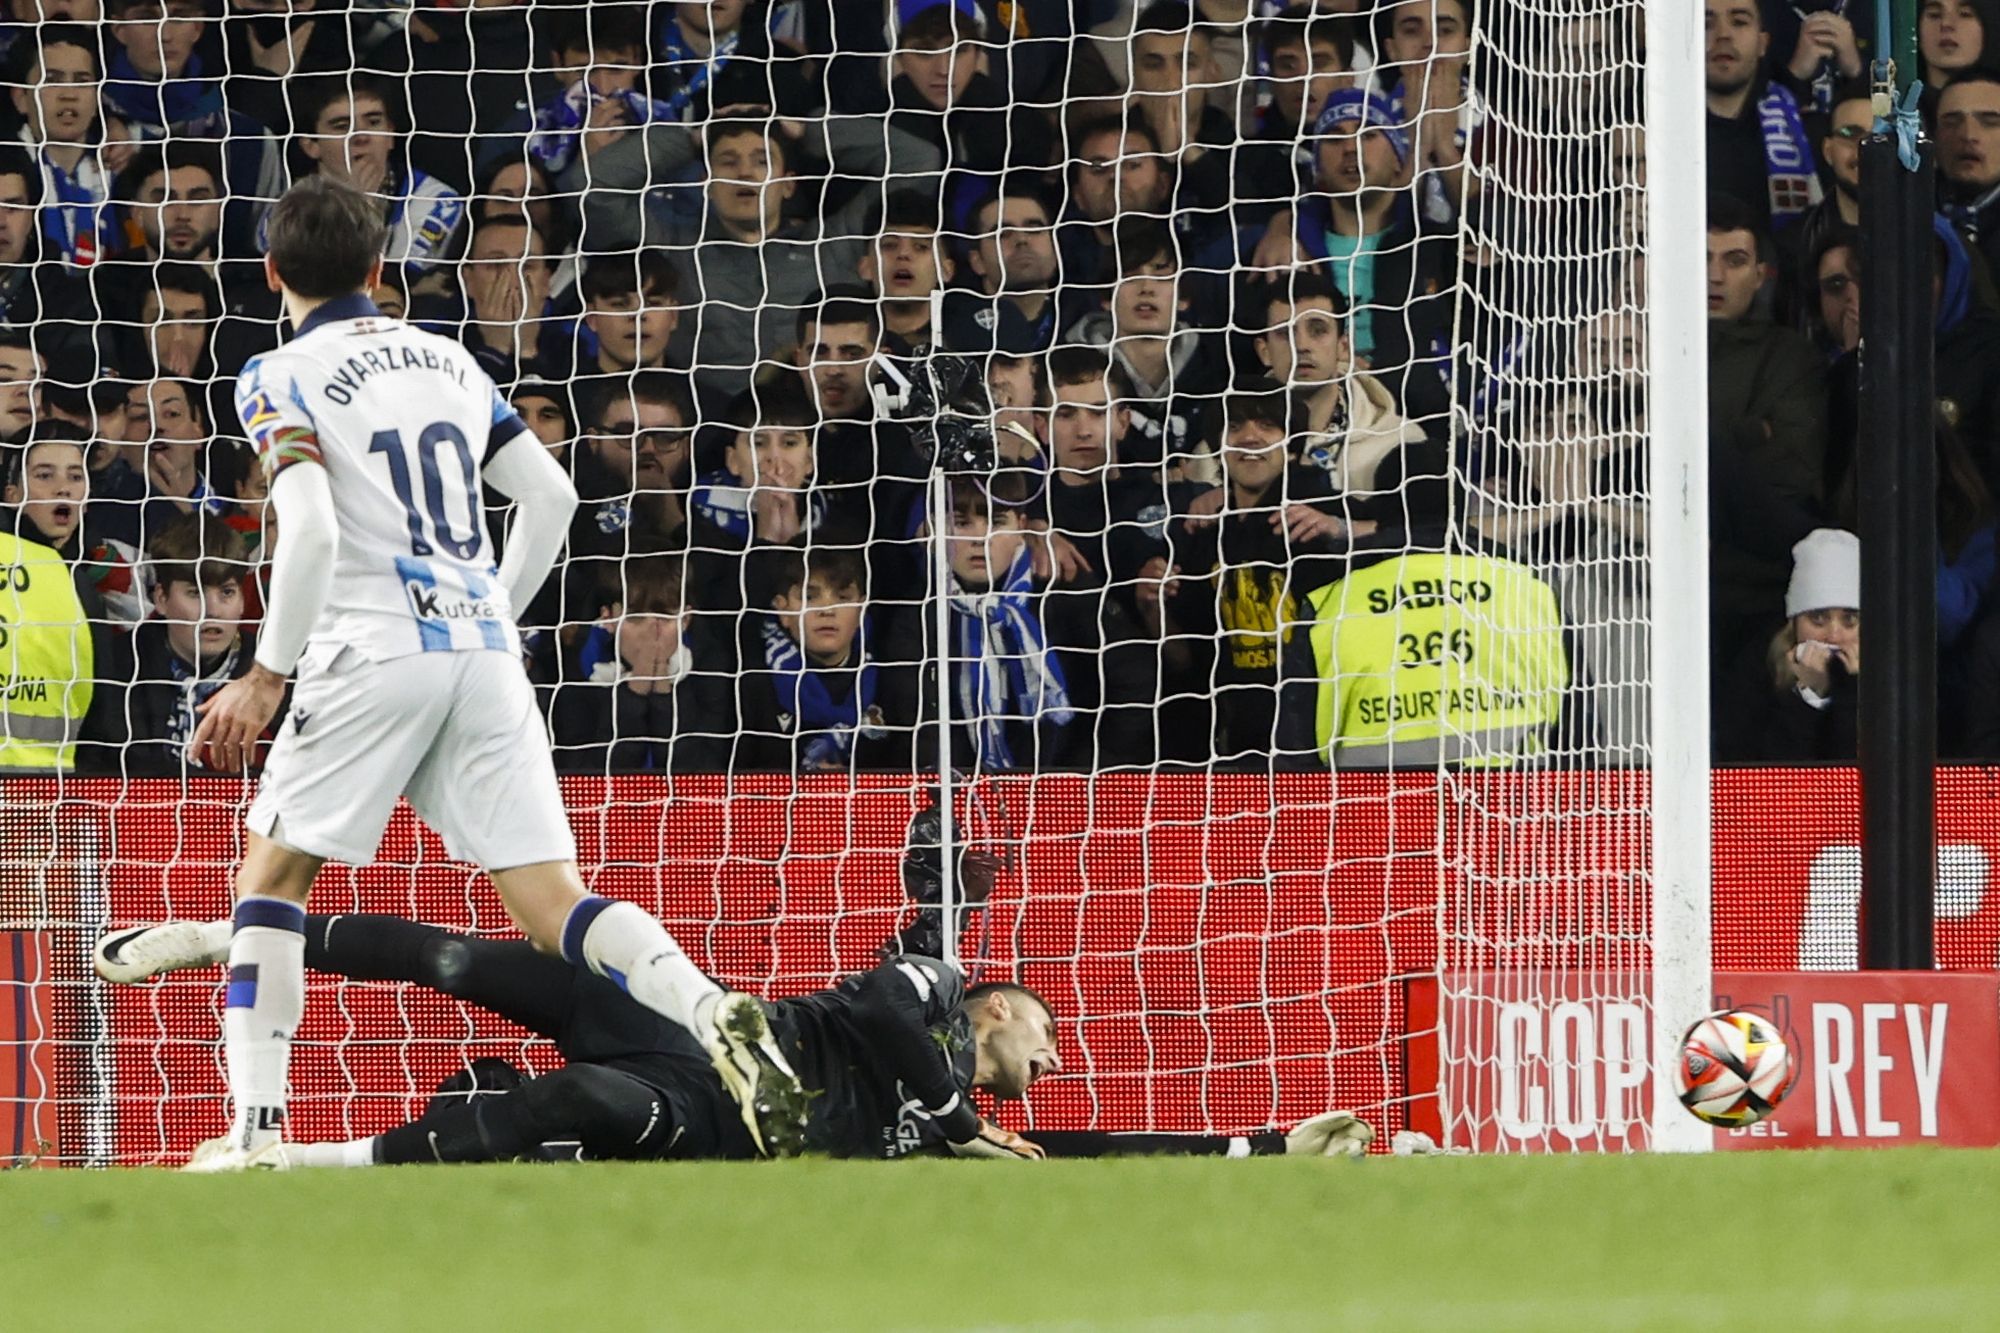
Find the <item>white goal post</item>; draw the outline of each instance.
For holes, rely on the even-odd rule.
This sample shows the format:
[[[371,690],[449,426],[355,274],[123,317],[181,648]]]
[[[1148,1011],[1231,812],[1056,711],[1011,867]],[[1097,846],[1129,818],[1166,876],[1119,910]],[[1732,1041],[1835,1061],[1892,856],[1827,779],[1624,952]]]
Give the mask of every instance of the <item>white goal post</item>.
[[[1704,273],[1706,154],[1702,17],[1691,4],[1644,6],[1647,50],[1646,90],[1649,377],[1656,391],[1669,384],[1685,410],[1652,418],[1651,530],[1652,632],[1656,644],[1673,645],[1685,669],[1656,671],[1653,678],[1652,909],[1654,1064],[1653,1146],[1662,1151],[1703,1151],[1712,1145],[1712,1131],[1685,1113],[1665,1072],[1677,1062],[1682,1034],[1694,1017],[1712,1008],[1712,870],[1708,676],[1700,666],[1708,657],[1706,413],[1695,408],[1707,400],[1707,318]]]

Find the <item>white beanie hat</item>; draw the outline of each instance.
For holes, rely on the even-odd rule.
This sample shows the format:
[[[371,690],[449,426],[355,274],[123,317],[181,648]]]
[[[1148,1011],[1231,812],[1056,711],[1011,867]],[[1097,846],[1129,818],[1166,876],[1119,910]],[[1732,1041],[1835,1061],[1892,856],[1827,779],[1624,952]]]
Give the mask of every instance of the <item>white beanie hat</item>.
[[[1858,536],[1843,530],[1822,528],[1814,530],[1793,546],[1794,567],[1786,595],[1785,608],[1788,618],[1820,609],[1861,609],[1860,549]]]

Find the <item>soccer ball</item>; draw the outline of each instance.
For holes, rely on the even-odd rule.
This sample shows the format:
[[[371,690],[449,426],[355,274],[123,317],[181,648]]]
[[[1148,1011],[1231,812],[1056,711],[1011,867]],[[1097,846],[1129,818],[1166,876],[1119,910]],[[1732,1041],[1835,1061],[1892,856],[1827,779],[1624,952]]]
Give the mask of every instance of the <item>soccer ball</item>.
[[[1792,1087],[1796,1071],[1788,1046],[1775,1028],[1763,1017],[1742,1011],[1720,1011],[1700,1019],[1685,1032],[1674,1071],[1676,1090],[1683,1105],[1696,1117],[1712,1125],[1727,1128],[1746,1126],[1770,1116]]]

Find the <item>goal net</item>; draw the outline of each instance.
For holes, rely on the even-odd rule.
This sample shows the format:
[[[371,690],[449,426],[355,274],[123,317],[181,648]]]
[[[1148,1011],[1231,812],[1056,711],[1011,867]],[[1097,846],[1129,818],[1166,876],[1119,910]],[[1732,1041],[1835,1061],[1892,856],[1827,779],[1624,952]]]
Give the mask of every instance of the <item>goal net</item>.
[[[1240,1132],[1350,1108],[1379,1129],[1485,1151],[1703,1147],[1651,1077],[1665,1032],[1706,1007],[1706,685],[1660,669],[1653,641],[1703,642],[1701,514],[1655,494],[1700,495],[1700,319],[1690,284],[1647,276],[1694,271],[1693,20],[1628,0],[989,3],[317,6],[115,0],[98,23],[50,22],[6,34],[21,147],[0,154],[1,266],[9,556],[34,583],[0,587],[0,1162],[171,1163],[223,1123],[219,967],[123,989],[93,979],[88,948],[107,925],[224,916],[253,784],[187,758],[195,707],[250,658],[273,546],[261,458],[279,446],[231,404],[242,365],[293,332],[259,265],[275,196],[319,172],[381,199],[390,241],[376,308],[460,341],[575,479],[581,500],[562,564],[519,620],[589,885],[649,909],[719,979],[775,998],[827,985],[893,947],[937,947],[978,979],[1019,978],[1055,1005],[1065,1070],[996,1115],[1011,1127]],[[551,1041],[420,987],[314,976],[293,1062],[293,1133],[311,1139],[369,1134],[420,1113],[440,1082],[488,1057],[541,1073],[560,1061]],[[490,885],[401,807],[371,864],[324,871],[312,910],[390,912],[473,933],[512,931]],[[406,494],[413,532],[506,534],[510,514],[448,458]],[[960,873],[966,848],[999,864],[989,893]]]

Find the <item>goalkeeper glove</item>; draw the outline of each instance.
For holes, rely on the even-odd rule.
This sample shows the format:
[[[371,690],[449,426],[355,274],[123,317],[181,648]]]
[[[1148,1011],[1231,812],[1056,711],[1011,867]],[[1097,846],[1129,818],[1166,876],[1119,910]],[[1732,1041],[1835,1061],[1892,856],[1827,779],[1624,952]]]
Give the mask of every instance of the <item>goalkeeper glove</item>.
[[[1286,1155],[1361,1158],[1375,1137],[1375,1129],[1352,1113],[1336,1110],[1319,1115],[1302,1122],[1285,1135]]]
[[[952,1154],[963,1157],[980,1157],[1013,1160],[1042,1160],[1045,1155],[1040,1146],[1021,1136],[982,1119],[979,1130],[975,1137],[962,1143],[949,1144]]]

